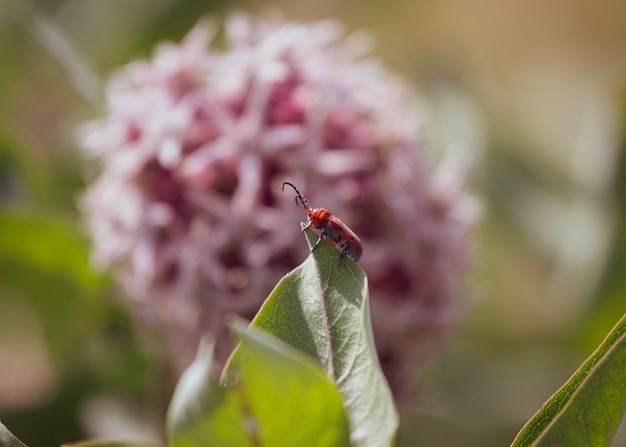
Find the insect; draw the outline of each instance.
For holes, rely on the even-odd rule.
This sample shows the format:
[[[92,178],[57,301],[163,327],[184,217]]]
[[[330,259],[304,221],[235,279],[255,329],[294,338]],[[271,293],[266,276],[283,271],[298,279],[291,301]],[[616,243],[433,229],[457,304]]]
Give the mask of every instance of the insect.
[[[302,223],[302,231],[311,228],[320,237],[311,249],[311,253],[318,245],[323,238],[329,241],[340,252],[339,261],[340,264],[342,256],[346,256],[355,261],[358,261],[362,255],[363,249],[362,244],[358,236],[340,220],[334,216],[328,210],[321,208],[312,208],[307,200],[291,182],[283,182],[282,187],[283,192],[285,184],[291,186],[295,191],[297,195],[295,199],[297,204],[299,198],[308,216],[307,222]]]

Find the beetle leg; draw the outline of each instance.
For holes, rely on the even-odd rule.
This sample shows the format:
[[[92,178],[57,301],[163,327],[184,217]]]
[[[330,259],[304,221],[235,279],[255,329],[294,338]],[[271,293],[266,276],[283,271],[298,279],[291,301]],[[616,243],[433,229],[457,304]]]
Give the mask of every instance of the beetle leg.
[[[309,228],[312,223],[313,222],[309,220],[305,223],[306,222],[301,222],[301,231],[303,232],[307,229]]]
[[[319,244],[323,238],[324,237],[322,234],[310,250],[310,252],[314,252],[313,251]]]
[[[342,258],[344,257],[347,250],[348,246],[347,244],[344,244],[338,258],[338,267],[342,266],[341,265]]]
[[[311,254],[315,248],[319,245],[322,240],[322,239],[327,237],[327,234],[326,229],[323,229],[321,234],[319,237],[319,238],[310,250]],[[312,222],[309,222],[309,226],[311,223]]]

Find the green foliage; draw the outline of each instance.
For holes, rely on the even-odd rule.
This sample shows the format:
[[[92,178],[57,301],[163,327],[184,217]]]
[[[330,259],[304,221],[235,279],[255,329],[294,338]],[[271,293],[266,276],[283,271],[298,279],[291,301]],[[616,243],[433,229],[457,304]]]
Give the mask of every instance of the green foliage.
[[[245,326],[240,326],[238,330],[234,327],[243,340],[239,348],[240,362],[238,370],[240,386],[247,391],[244,404],[248,411],[246,423],[247,427],[256,433],[260,445],[307,446],[349,446],[349,436],[348,425],[340,394],[318,365],[310,359],[271,336],[253,327],[249,332],[245,332]]]
[[[356,447],[374,446],[378,447],[392,445],[398,425],[398,418],[390,390],[381,371],[373,341],[370,319],[366,276],[357,264],[346,258],[338,259],[338,251],[324,240],[305,262],[281,280],[260,309],[251,326],[262,329],[274,335],[297,350],[311,357],[336,385],[342,395],[350,427],[351,443]],[[228,382],[239,359],[239,352],[235,351],[223,379]],[[308,230],[306,234],[310,247],[318,240],[316,234]]]
[[[205,343],[200,348],[196,359],[183,376],[176,390],[169,410],[167,431],[170,444],[177,447],[216,446],[369,446],[384,447],[392,444],[398,424],[397,416],[390,391],[380,370],[373,343],[369,314],[366,278],[362,270],[352,261],[345,259],[339,264],[337,250],[324,241],[304,263],[282,279],[268,298],[247,331],[235,320],[230,326],[242,339],[224,370],[221,384],[212,378],[212,347]],[[313,245],[317,236],[307,231],[308,242]]]
[[[185,373],[178,385],[169,410],[167,428],[169,445],[178,447],[207,446],[234,447],[257,446],[289,446],[334,447],[349,446],[348,427],[339,393],[317,365],[270,335],[254,329],[247,331],[242,323],[233,322],[231,327],[242,339],[239,349],[242,357],[238,370],[239,380],[227,387],[219,385],[211,374],[212,346],[203,343],[194,362]]]
[[[14,262],[18,262],[29,265],[42,271],[64,276],[78,283],[87,290],[92,290],[102,284],[102,278],[95,274],[89,266],[88,257],[88,245],[86,240],[80,236],[73,223],[50,215],[43,215],[32,212],[22,211],[5,211],[0,214],[0,257],[10,259]]]
[[[513,442],[512,447],[522,447],[574,446],[585,445],[597,447],[610,445],[626,410],[626,392],[624,378],[626,371],[626,314],[596,350],[561,389],[551,397],[531,420],[523,428]]]
[[[114,393],[141,402],[152,404],[158,370],[150,352],[135,338],[129,318],[105,299],[108,283],[106,278],[89,269],[89,242],[81,236],[75,221],[67,214],[24,207],[4,208],[0,213],[0,341],[3,349],[9,348],[16,352],[16,364],[27,370],[39,372],[25,383],[13,374],[0,375],[4,388],[24,386],[30,390],[14,409],[10,405],[2,410],[2,420],[28,445],[58,446],[61,442],[86,436],[77,417],[86,397],[101,393]],[[14,394],[21,396],[16,388]]]
[[[90,269],[88,259],[88,244],[69,220],[58,216],[22,210],[5,210],[0,213],[0,299],[0,313],[8,314],[16,301],[33,310],[42,326],[48,346],[56,358],[70,359],[75,356],[77,346],[90,334],[95,333],[111,310],[99,299],[105,280]]]
[[[177,386],[168,410],[166,430],[169,446],[187,446],[204,445],[208,447],[215,446],[242,446],[251,445],[243,430],[244,424],[243,416],[237,404],[237,397],[235,392],[220,386],[213,376],[213,344],[203,340],[200,345],[196,358],[182,376]]]
[[[143,444],[122,442],[110,440],[92,440],[88,441],[69,444],[64,444],[63,447],[152,447],[147,445]]]

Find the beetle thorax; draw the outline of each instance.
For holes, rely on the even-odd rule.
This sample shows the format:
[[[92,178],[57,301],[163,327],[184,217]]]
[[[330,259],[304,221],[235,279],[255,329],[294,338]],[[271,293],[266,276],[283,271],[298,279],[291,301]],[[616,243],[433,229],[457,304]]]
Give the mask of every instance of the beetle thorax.
[[[315,228],[321,229],[332,216],[332,215],[328,210],[321,208],[316,208],[311,210],[308,214],[308,218],[311,223],[311,225]]]

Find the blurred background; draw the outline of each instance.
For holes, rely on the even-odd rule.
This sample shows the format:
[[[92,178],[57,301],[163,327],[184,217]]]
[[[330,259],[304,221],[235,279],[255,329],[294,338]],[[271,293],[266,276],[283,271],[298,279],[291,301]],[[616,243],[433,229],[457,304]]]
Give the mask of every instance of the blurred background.
[[[89,93],[115,68],[135,58],[148,57],[154,44],[165,39],[179,40],[203,14],[222,17],[236,7],[259,13],[270,7],[280,9],[291,19],[306,21],[336,17],[352,29],[366,29],[377,38],[377,54],[393,70],[411,81],[431,109],[425,137],[434,149],[460,143],[474,161],[469,189],[483,200],[486,214],[476,232],[476,267],[467,290],[472,298],[464,321],[449,346],[420,374],[420,399],[403,413],[398,446],[426,445],[501,446],[510,443],[521,426],[576,369],[624,313],[626,245],[626,3],[619,0],[581,1],[412,1],[265,1],[63,0],[29,2],[0,0],[0,347],[0,420],[30,446],[49,446],[101,435],[159,442],[163,413],[170,395],[163,388],[164,373],[151,337],[135,330],[109,279],[89,267],[89,245],[76,205],[84,186],[85,165],[75,145],[76,125],[98,115]],[[74,79],[68,41],[80,59],[84,77]]]

